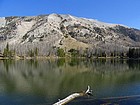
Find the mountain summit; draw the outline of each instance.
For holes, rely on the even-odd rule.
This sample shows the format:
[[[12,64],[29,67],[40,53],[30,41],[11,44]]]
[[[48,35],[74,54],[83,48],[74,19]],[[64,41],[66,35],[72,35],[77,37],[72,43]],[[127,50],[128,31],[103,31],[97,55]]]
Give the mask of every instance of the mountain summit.
[[[140,46],[140,30],[117,24],[110,24],[91,19],[81,18],[69,15],[51,14],[49,15],[30,16],[24,17],[4,17],[0,18],[0,49],[2,52],[8,42],[9,44],[11,49],[15,49],[16,51],[21,53],[25,52],[29,49],[32,49],[36,47],[40,49],[40,52],[44,53],[51,50],[52,49],[58,47],[63,48],[67,51],[71,49],[84,49],[89,48],[93,49],[96,48],[103,49],[107,51],[120,50],[125,50],[129,48],[130,47],[135,47]]]

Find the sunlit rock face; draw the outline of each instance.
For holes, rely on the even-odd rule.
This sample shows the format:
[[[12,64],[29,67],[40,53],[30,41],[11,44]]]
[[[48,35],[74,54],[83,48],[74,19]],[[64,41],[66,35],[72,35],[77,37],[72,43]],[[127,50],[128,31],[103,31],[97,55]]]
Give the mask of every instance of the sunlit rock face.
[[[81,18],[76,17],[69,15],[52,14],[48,15],[31,16],[19,17],[4,17],[0,18],[0,48],[2,51],[8,41],[9,45],[10,44],[11,48],[17,49],[21,48],[25,50],[26,53],[26,49],[36,47],[36,46],[40,48],[42,52],[46,50],[48,50],[53,47],[60,47],[68,49],[75,48],[101,48],[107,50],[114,50],[114,48],[116,48],[120,50],[127,49],[128,47],[135,46],[140,46],[140,30],[134,29],[123,25],[106,23],[91,19]],[[17,51],[20,52],[22,51]]]

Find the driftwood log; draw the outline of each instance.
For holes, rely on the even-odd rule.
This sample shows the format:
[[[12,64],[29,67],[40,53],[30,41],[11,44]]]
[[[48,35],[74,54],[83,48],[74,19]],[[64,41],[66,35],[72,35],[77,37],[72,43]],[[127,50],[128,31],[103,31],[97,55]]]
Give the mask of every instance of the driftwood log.
[[[57,102],[52,105],[64,105],[68,103],[78,97],[81,97],[86,95],[91,96],[92,94],[92,90],[90,90],[90,86],[88,86],[87,90],[82,92],[76,93],[74,93],[63,99],[58,101],[59,102]]]

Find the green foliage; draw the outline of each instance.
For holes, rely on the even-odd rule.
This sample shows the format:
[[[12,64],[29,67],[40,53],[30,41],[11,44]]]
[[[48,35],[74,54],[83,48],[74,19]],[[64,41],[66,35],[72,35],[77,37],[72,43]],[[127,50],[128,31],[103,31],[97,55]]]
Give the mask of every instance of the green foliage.
[[[66,38],[68,38],[68,35],[63,36]]]
[[[127,54],[128,57],[131,58],[140,58],[140,48],[129,48],[129,50]]]
[[[111,55],[109,56],[114,57],[114,52],[111,52]]]
[[[28,54],[30,57],[34,57],[35,54],[34,53],[32,49],[30,50],[29,50]]]
[[[97,57],[97,53],[98,55],[97,50],[96,48],[95,51],[93,54],[94,57]]]
[[[34,53],[35,56],[38,56],[38,48],[36,46]]]
[[[69,63],[70,66],[74,66],[79,65],[80,60],[78,59],[72,58],[70,62]]]
[[[13,52],[10,50],[8,54],[9,57],[12,57],[13,56]]]
[[[65,59],[63,57],[62,59],[58,59],[57,62],[57,66],[60,67],[64,65],[65,63]]]
[[[9,50],[9,44],[7,42],[6,48],[8,52]]]
[[[10,50],[9,48],[9,44],[7,43],[5,50],[4,48],[3,56],[6,57],[13,57],[15,55],[15,51]]]
[[[60,57],[65,57],[65,53],[63,49],[62,48],[58,48],[57,52],[57,56]]]
[[[69,49],[71,50],[67,51],[71,53],[71,57],[78,57],[79,55],[79,51],[74,49]]]
[[[3,54],[4,57],[7,57],[8,55],[7,49],[5,47]]]
[[[9,44],[7,42],[6,48],[5,48],[3,53],[4,57],[8,57],[9,55]]]
[[[124,58],[125,55],[122,51],[120,54],[120,58]]]
[[[106,57],[106,52],[104,50],[101,55],[102,57]]]
[[[38,48],[36,47],[33,51],[32,49],[28,51],[28,56],[31,57],[37,57],[38,55]]]
[[[38,68],[38,60],[32,59],[31,59],[27,61],[27,64],[30,66],[34,66],[32,67]]]
[[[14,60],[8,59],[9,60],[6,59],[2,61],[4,62],[3,63],[6,70],[8,72],[11,65],[13,65],[15,63]]]

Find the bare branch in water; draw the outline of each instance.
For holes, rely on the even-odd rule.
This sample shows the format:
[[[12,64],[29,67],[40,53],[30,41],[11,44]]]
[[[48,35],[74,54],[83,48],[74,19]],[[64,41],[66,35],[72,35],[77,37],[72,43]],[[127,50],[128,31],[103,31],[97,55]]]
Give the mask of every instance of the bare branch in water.
[[[52,105],[64,105],[68,103],[78,97],[81,97],[87,95],[92,96],[92,90],[90,90],[90,86],[88,86],[87,90],[82,92],[76,93],[74,93],[63,99],[58,101],[59,102],[57,102]]]

